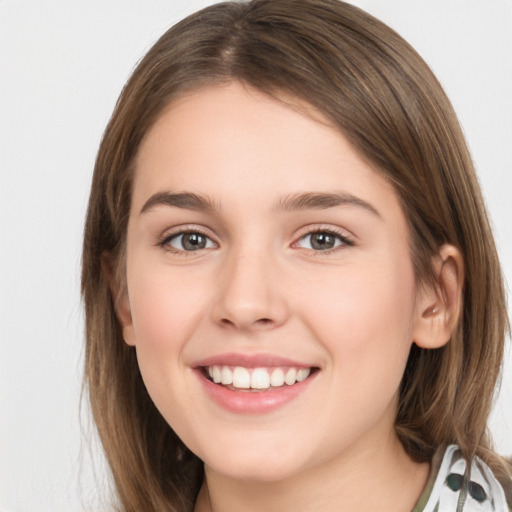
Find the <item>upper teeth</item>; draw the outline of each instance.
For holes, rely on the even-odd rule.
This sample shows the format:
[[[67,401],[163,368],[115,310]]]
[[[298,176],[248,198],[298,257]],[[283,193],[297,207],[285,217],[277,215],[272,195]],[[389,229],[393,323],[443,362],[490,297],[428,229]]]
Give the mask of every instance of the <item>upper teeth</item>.
[[[283,368],[278,367],[274,368],[247,368],[239,366],[234,367],[226,366],[217,365],[208,367],[208,372],[213,381],[218,384],[231,385],[236,388],[243,389],[268,389],[270,386],[277,387],[283,386],[284,384],[291,385],[304,380],[309,376],[311,369],[291,367]]]

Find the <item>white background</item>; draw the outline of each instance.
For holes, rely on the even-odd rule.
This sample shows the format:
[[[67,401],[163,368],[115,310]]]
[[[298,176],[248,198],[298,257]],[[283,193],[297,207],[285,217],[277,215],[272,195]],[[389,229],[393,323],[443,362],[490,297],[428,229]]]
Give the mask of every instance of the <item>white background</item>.
[[[211,2],[195,0],[0,0],[0,380],[0,507],[2,511],[70,511],[106,509],[101,500],[106,484],[101,455],[91,435],[87,411],[79,419],[79,404],[83,349],[82,317],[79,293],[80,245],[84,215],[95,154],[102,133],[118,95],[134,64],[165,29],[183,16]],[[354,2],[389,24],[411,42],[434,69],[457,109],[474,156],[489,207],[508,282],[512,277],[512,0],[362,0]],[[512,360],[509,348],[502,389],[491,424],[500,452],[512,455]]]

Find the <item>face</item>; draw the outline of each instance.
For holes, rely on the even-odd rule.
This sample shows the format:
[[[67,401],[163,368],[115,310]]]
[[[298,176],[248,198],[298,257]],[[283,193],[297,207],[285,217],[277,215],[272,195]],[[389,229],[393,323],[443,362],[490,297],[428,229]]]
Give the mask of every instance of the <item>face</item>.
[[[164,112],[144,140],[137,159],[127,241],[127,293],[119,312],[126,342],[135,346],[142,376],[153,401],[172,428],[210,469],[236,478],[270,480],[283,478],[372,449],[394,437],[397,392],[414,335],[418,311],[406,220],[392,186],[355,152],[347,140],[312,111],[308,115],[236,83],[219,87],[205,88],[179,98]]]

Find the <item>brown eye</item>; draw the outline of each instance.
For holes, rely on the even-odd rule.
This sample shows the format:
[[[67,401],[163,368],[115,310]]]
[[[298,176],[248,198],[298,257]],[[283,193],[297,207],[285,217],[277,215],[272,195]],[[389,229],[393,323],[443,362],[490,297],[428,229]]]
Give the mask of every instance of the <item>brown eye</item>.
[[[167,241],[168,245],[169,245],[175,249],[188,252],[193,251],[214,247],[213,241],[208,237],[200,233],[196,232],[188,232],[184,233],[181,233],[174,235]]]

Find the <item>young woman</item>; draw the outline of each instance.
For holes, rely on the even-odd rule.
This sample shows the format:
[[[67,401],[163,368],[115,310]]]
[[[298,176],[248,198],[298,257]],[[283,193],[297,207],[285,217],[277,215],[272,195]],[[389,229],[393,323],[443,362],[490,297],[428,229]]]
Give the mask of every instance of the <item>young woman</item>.
[[[467,147],[449,101],[424,61],[395,32],[359,9],[335,0],[257,0],[247,3],[221,3],[188,17],[164,34],[137,67],[120,98],[102,141],[96,164],[85,231],[82,282],[87,324],[86,378],[95,419],[113,475],[121,509],[128,511],[435,511],[508,510],[505,493],[510,485],[510,466],[494,453],[485,428],[502,359],[507,320],[503,284],[496,250]]]

